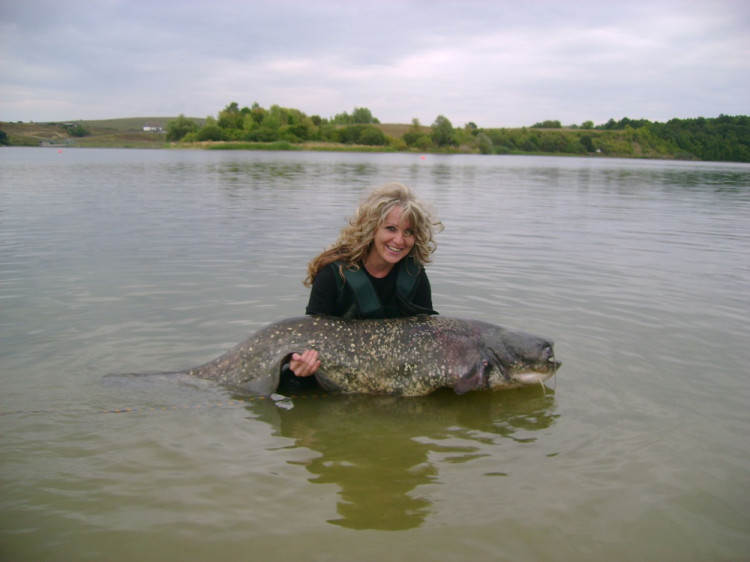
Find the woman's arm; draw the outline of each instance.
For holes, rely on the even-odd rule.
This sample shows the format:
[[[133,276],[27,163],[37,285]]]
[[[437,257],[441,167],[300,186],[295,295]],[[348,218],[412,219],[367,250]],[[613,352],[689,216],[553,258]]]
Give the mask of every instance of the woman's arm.
[[[330,267],[324,267],[314,279],[306,312],[309,315],[322,314],[335,315],[335,306],[338,291],[336,282],[334,269]],[[298,377],[305,377],[313,375],[321,365],[317,350],[307,350],[302,353],[294,353],[288,365],[291,371]]]
[[[308,304],[306,310],[306,314],[311,315],[321,314],[337,316],[336,303],[338,299],[338,288],[335,276],[337,273],[334,267],[328,266],[321,269],[313,281]]]

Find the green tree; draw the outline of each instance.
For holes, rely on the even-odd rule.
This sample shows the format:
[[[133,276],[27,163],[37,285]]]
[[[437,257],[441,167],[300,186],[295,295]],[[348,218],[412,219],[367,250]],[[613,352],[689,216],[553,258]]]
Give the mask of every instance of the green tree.
[[[355,107],[351,116],[351,123],[356,124],[365,124],[378,123],[377,119],[374,119],[372,114],[370,110],[366,108],[359,108]]]
[[[246,133],[245,140],[255,142],[273,142],[280,139],[280,132],[278,128],[273,129],[266,126],[262,125]]]
[[[281,128],[281,138],[290,142],[300,142],[312,139],[315,137],[315,127],[311,119],[302,116],[299,120],[292,123]]]
[[[385,136],[380,129],[372,125],[349,125],[339,130],[338,133],[339,142],[347,144],[356,144],[374,146],[382,146],[387,144]]]
[[[539,140],[538,136],[528,134],[523,137],[523,139],[519,145],[519,148],[525,152],[537,152],[540,150],[539,145]]]
[[[265,109],[259,106],[259,105],[256,101],[252,106],[249,113],[252,119],[259,125],[262,123],[267,113]]]
[[[421,151],[428,151],[434,148],[434,145],[432,137],[424,134],[417,139],[415,146]]]
[[[196,138],[199,141],[221,141],[226,140],[225,132],[221,127],[220,128],[215,118],[208,116],[202,127],[198,130]]]
[[[566,152],[567,144],[565,137],[559,133],[546,132],[546,134],[542,134],[539,141],[540,149],[544,152]]]
[[[386,138],[383,132],[378,128],[372,125],[368,125],[363,127],[358,140],[359,144],[371,146],[383,146],[387,144]]]
[[[82,137],[90,135],[92,133],[82,124],[80,123],[68,129],[70,134],[75,137]]]
[[[493,143],[490,137],[486,133],[482,132],[477,135],[478,147],[481,154],[492,154],[494,150]]]
[[[181,114],[176,120],[172,120],[167,123],[167,141],[174,142],[180,141],[189,133],[195,133],[199,128],[197,123]]]
[[[352,123],[351,117],[346,111],[335,115],[331,121],[334,125],[347,125]]]
[[[355,107],[351,115],[347,112],[343,112],[335,115],[331,122],[337,125],[364,124],[375,124],[380,123],[378,119],[373,117],[372,112],[367,108],[363,108]]]
[[[562,127],[560,120],[546,120],[535,124],[531,128],[543,128],[547,129],[554,128],[558,128],[558,129]]]
[[[424,150],[428,147],[432,147],[433,145],[432,140],[428,131],[422,127],[418,118],[413,118],[409,129],[403,134],[401,138],[408,147]]]
[[[237,102],[231,102],[226,108],[219,112],[218,126],[224,129],[243,129],[244,116],[251,111],[245,107],[242,112],[239,108]]]
[[[592,138],[590,135],[585,135],[581,136],[580,141],[581,145],[585,148],[586,152],[593,152],[596,150],[595,149]]]
[[[432,126],[432,140],[435,145],[439,147],[453,146],[457,145],[455,132],[451,122],[444,115],[439,115],[433,123]]]

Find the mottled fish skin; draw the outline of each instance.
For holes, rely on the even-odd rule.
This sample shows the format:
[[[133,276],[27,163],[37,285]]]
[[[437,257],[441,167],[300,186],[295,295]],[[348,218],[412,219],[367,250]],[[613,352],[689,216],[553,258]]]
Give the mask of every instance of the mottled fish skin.
[[[293,353],[313,348],[320,353],[321,366],[315,376],[322,388],[331,393],[412,396],[426,395],[440,388],[452,388],[459,394],[473,390],[492,390],[539,384],[554,374],[560,365],[554,358],[552,341],[480,321],[440,316],[426,316],[381,320],[352,320],[323,316],[307,316],[282,320],[261,329],[221,357],[187,372],[198,377],[215,381],[239,392],[264,395],[272,394],[278,386],[281,367]]]

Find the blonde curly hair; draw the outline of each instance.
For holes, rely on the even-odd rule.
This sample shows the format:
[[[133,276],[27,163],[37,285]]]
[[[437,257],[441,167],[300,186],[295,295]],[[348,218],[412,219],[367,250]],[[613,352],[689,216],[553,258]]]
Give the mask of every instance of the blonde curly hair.
[[[432,262],[432,255],[437,247],[434,234],[443,230],[443,224],[434,217],[430,209],[420,202],[408,187],[399,183],[389,183],[370,192],[363,200],[353,215],[342,229],[336,242],[308,263],[308,275],[304,282],[305,286],[310,286],[317,275],[324,267],[333,262],[340,261],[344,264],[339,271],[343,278],[343,267],[356,270],[364,261],[373,242],[376,232],[392,209],[397,205],[402,208],[401,222],[411,221],[416,241],[409,255],[422,265]]]

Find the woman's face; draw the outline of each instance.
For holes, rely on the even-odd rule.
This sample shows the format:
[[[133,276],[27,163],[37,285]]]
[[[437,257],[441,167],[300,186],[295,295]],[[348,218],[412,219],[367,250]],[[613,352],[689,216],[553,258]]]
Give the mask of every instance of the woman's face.
[[[367,257],[366,265],[381,270],[389,271],[394,265],[409,254],[415,243],[415,237],[411,221],[401,221],[402,207],[397,205],[387,214],[385,220],[377,229],[374,238],[372,248]]]

